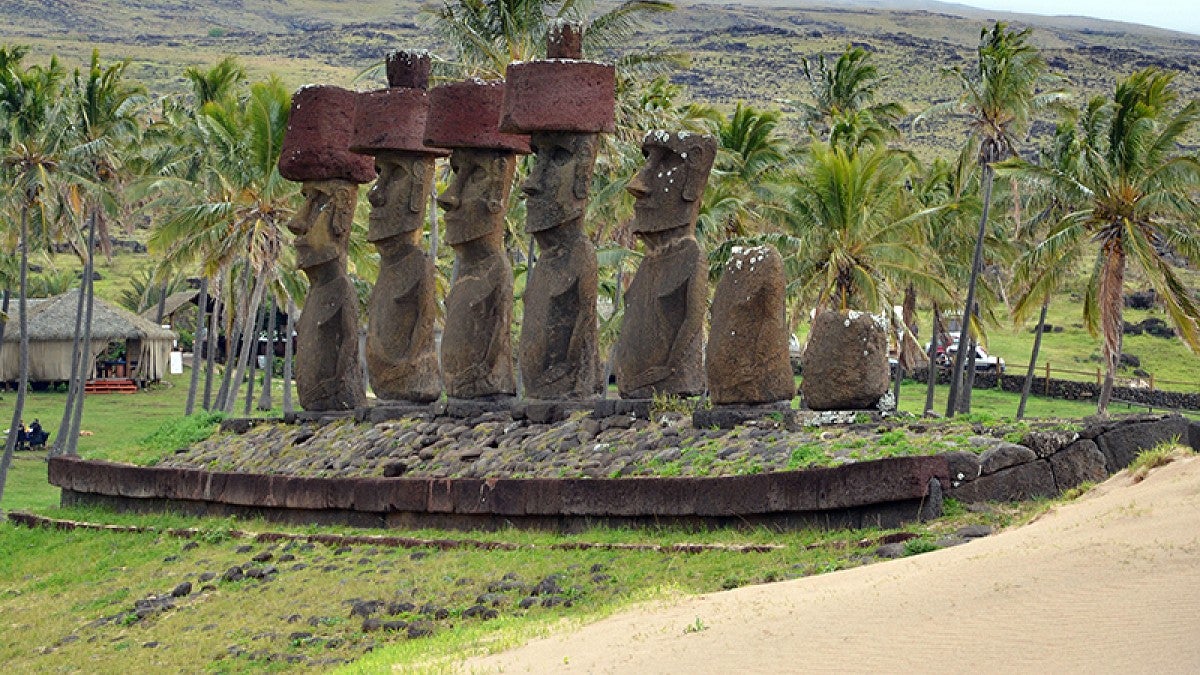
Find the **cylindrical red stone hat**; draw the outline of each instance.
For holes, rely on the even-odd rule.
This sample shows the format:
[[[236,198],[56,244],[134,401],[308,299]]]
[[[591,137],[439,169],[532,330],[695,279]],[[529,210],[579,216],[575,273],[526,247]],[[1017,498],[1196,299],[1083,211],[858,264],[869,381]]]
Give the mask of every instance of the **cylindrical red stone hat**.
[[[509,64],[506,73],[507,85],[499,129],[509,132],[553,132],[610,133],[615,132],[615,70],[614,65],[581,60],[582,28],[581,24],[561,23],[553,26],[547,34],[549,59]]]
[[[497,126],[505,88],[505,81],[486,81],[474,79],[436,87],[429,92],[430,108],[423,140],[428,145],[446,148],[467,148],[490,149],[526,154],[531,152],[528,136],[501,132]]]
[[[444,156],[450,154],[447,150],[426,145],[423,140],[430,100],[426,91],[431,65],[428,51],[396,51],[387,56],[388,88],[360,94],[358,98],[354,137],[350,149],[357,153],[374,155],[382,151],[395,151]]]
[[[349,148],[354,130],[354,122],[358,96],[355,92],[332,86],[311,85],[300,88],[293,96],[291,110],[279,161],[279,173],[288,180],[303,182],[339,179],[361,184],[375,180],[374,162],[371,158],[352,153]]]

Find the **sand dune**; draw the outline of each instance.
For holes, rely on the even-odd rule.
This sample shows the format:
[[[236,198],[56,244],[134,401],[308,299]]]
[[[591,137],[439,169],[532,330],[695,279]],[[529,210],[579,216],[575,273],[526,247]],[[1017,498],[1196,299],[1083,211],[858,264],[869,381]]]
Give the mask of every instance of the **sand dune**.
[[[1200,672],[1200,457],[1191,457],[1155,470],[1138,484],[1123,472],[1077,501],[1061,507],[1029,525],[951,549],[821,576],[689,598],[674,604],[640,607],[569,633],[535,641],[518,649],[465,663],[468,671],[672,673],[748,672]],[[699,618],[706,630],[684,633]]]

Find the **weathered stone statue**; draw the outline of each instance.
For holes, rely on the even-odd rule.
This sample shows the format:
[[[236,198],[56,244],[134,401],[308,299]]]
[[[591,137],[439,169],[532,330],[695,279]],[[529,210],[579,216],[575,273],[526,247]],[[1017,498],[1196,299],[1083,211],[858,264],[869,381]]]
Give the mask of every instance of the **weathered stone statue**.
[[[430,111],[423,141],[429,145],[452,149],[450,160],[453,176],[451,183],[437,200],[446,213],[446,243],[456,250],[457,275],[446,299],[446,322],[440,350],[446,392],[451,398],[495,400],[513,396],[516,392],[511,343],[513,291],[512,271],[503,244],[504,220],[517,154],[529,154],[528,137],[498,132],[504,82],[466,81],[438,87],[430,91]]]
[[[536,163],[522,187],[527,203],[526,231],[538,241],[539,257],[529,276],[524,295],[524,313],[519,342],[519,364],[527,399],[585,399],[595,397],[601,385],[597,319],[598,271],[595,248],[584,232],[584,222],[600,133],[615,131],[615,71],[611,65],[579,61],[581,29],[578,24],[555,24],[548,36],[548,61],[532,61],[508,66],[501,131],[530,133]]]
[[[356,109],[356,93],[335,87],[309,86],[296,91],[279,163],[280,175],[290,180],[303,182],[304,205],[287,227],[296,235],[297,266],[309,277],[310,287],[297,325],[296,378],[300,404],[307,411],[349,411],[363,404],[365,396],[358,350],[358,299],[346,270],[347,250],[357,198],[358,185],[373,180],[374,172],[370,160],[348,151]]]
[[[890,373],[887,359],[888,323],[883,317],[863,312],[826,310],[818,314],[814,319],[802,360],[804,377],[801,386],[802,401],[805,407],[814,410],[843,410],[866,409],[876,407],[889,389]]]
[[[789,332],[786,318],[785,279],[782,258],[772,246],[759,246],[750,248],[735,247],[714,293],[711,322],[705,362],[711,401],[717,405],[758,405],[790,400],[795,394],[795,385],[788,352]]]
[[[434,332],[437,315],[434,263],[420,246],[428,199],[433,186],[435,158],[450,153],[423,144],[428,107],[427,83],[430,71],[430,56],[424,52],[397,51],[387,57],[389,88],[360,95],[352,151],[374,156],[378,179],[368,194],[371,207],[368,238],[380,252],[380,272],[370,298],[366,353],[370,382],[375,395],[383,401],[426,403],[439,399],[442,389]]]
[[[703,327],[707,304],[707,263],[694,234],[700,203],[716,153],[716,141],[712,136],[660,131],[649,132],[641,146],[648,162],[627,187],[636,199],[632,231],[644,241],[646,254],[627,292],[625,316],[616,349],[615,368],[618,389],[622,398],[649,398],[655,393],[688,396],[701,394],[706,386],[703,359]]]

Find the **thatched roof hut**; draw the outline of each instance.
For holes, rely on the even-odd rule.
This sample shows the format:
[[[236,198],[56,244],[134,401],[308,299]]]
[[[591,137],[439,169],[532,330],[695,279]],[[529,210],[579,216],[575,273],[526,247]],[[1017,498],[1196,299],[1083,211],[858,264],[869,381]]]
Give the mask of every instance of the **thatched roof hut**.
[[[144,382],[158,380],[167,371],[170,353],[177,334],[96,297],[94,304],[90,352],[93,368],[89,378],[96,377],[96,357],[105,352],[111,342],[122,342],[126,344],[127,377]],[[62,295],[46,299],[28,299],[28,326],[30,345],[30,380],[46,382],[67,381],[70,376],[71,354],[79,291],[75,289]],[[0,381],[16,381],[19,370],[19,302],[10,306],[9,320],[0,349]]]
[[[174,315],[182,310],[195,314],[198,291],[193,289],[172,293],[164,301],[164,307],[163,318],[164,322],[174,323]],[[156,302],[139,315],[143,318],[152,322],[157,318],[158,306]]]

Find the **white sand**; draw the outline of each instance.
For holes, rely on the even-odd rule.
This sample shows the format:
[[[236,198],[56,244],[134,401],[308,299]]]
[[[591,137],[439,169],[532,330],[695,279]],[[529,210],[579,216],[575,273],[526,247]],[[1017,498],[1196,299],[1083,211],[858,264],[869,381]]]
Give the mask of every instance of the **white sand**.
[[[1123,472],[1079,500],[1055,510],[1031,524],[950,549],[821,576],[757,586],[640,607],[569,633],[540,639],[517,649],[464,663],[465,670],[482,672],[763,673],[792,672],[1200,672],[1200,458],[1192,457],[1160,468],[1136,485]],[[684,633],[699,618],[706,630]]]

